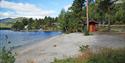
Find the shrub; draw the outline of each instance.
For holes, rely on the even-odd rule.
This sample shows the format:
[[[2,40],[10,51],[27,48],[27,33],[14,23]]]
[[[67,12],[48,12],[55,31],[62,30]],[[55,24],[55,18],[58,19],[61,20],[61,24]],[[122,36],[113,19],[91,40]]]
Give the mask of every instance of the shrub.
[[[10,48],[6,48],[4,45],[4,47],[0,49],[0,63],[14,63],[15,62],[15,58],[13,54],[12,53]],[[11,43],[12,42],[8,41],[8,37],[9,36],[5,35],[6,41],[9,45]]]
[[[5,50],[5,47],[1,49],[3,50],[0,51],[0,63],[14,63],[15,62],[15,58],[14,55],[10,52],[12,51],[9,51]]]
[[[80,48],[80,50],[78,51],[82,52],[88,49],[89,47],[89,45],[81,45]]]
[[[91,35],[90,34],[89,31],[85,31],[84,35],[87,36]]]

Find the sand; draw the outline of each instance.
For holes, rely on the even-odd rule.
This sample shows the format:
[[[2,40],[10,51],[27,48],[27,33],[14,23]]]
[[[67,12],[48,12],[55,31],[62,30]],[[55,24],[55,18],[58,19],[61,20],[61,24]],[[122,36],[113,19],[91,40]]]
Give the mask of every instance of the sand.
[[[124,37],[120,36],[104,35],[97,35],[99,34],[95,35],[86,36],[85,37],[83,33],[71,33],[69,34],[64,34],[52,37],[43,41],[38,42],[34,44],[31,44],[27,46],[23,46],[14,50],[15,53],[16,51],[16,62],[14,63],[49,63],[54,62],[52,61],[56,58],[63,59],[61,58],[66,58],[74,56],[76,56],[80,53],[79,48],[79,46],[84,45],[89,45],[90,48],[96,49],[98,47],[110,47],[115,48],[124,47],[125,45],[125,41]]]

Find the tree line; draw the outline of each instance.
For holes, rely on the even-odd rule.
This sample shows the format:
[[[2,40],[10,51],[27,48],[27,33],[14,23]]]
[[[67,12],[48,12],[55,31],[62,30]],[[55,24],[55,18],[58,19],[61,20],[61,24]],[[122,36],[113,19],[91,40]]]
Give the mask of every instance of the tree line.
[[[35,19],[35,20],[31,18],[27,19],[29,18],[25,18],[20,22],[18,21],[11,27],[16,30],[21,30],[25,29],[26,25],[28,29],[28,30],[37,29],[49,30],[50,31],[56,30],[60,30],[64,32],[82,32],[86,22],[86,0],[74,0],[71,7],[66,11],[67,10],[62,9],[58,17],[54,18],[50,17],[46,17],[43,19]],[[124,12],[125,8],[125,1],[123,0],[94,0],[96,1],[92,0],[88,0],[89,2],[89,12],[88,10],[89,16],[89,20],[94,20],[101,24],[108,25],[108,30],[110,30],[110,25],[115,24],[125,24],[125,10]]]
[[[22,30],[37,30],[41,29],[45,31],[50,31],[55,30],[56,32],[57,28],[57,23],[58,25],[57,20],[57,18],[47,17],[47,16],[43,19],[39,19],[27,18],[23,18],[22,21],[17,21],[17,22],[13,24],[12,29],[15,30],[19,31]]]
[[[110,31],[110,25],[116,24],[121,25],[121,24],[125,24],[125,10],[124,12],[125,8],[125,0],[94,0],[96,1],[92,0],[88,0],[89,2],[89,12],[88,10],[89,16],[89,20],[94,20],[100,24],[108,25],[108,31]],[[79,32],[83,31],[83,27],[85,27],[86,19],[87,19],[86,16],[86,4],[85,6],[86,0],[74,0],[72,6],[67,10],[69,11],[66,11],[63,9],[60,14],[58,18],[61,20],[58,20],[62,23],[61,26],[63,31],[68,32]]]

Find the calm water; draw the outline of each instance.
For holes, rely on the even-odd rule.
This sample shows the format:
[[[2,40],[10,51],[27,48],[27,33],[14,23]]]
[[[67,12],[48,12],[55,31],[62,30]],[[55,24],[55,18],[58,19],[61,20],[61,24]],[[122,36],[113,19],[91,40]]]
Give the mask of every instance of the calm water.
[[[7,45],[5,46],[14,47],[12,46],[16,47],[21,46],[23,45],[32,43],[41,41],[42,40],[46,39],[53,36],[59,35],[62,33],[60,32],[19,32],[8,30],[0,30],[0,47],[4,46]],[[11,42],[12,43],[8,44],[9,40]],[[6,38],[9,38],[7,40],[6,42]],[[7,37],[6,36],[7,34]]]

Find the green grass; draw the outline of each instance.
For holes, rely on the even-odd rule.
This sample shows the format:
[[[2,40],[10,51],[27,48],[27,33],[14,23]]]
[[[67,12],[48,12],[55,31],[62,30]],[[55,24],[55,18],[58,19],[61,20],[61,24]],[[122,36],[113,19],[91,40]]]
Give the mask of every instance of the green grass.
[[[111,25],[111,30],[109,31],[116,32],[125,32],[125,25]],[[103,32],[107,32],[108,30],[108,26],[106,25],[102,26],[100,26],[98,27],[98,31]]]
[[[89,46],[89,45],[81,45],[80,48],[81,49],[78,51],[83,52],[90,47]]]
[[[6,30],[11,29],[12,24],[8,24],[0,23],[0,30],[5,30],[8,29]]]
[[[89,50],[84,51],[84,52],[77,57],[76,58],[72,58],[60,59],[54,59],[56,60],[52,63],[125,63],[125,48],[115,49],[105,48],[101,48],[103,49],[100,49],[98,53],[93,53]]]
[[[0,28],[12,28],[10,27],[13,25],[9,24],[0,23]]]

